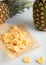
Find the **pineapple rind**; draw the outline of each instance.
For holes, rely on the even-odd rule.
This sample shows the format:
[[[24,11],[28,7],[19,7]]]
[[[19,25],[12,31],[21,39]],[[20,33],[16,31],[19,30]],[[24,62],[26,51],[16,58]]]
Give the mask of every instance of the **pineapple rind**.
[[[37,29],[42,30],[46,30],[46,1],[45,3],[37,1],[35,1],[33,7],[33,15],[34,23]]]

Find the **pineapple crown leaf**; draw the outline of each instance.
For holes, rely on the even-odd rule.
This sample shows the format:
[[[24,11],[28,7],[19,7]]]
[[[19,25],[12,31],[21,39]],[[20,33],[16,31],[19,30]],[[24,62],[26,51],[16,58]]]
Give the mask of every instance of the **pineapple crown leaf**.
[[[26,3],[25,7],[28,8],[33,6],[33,4],[31,3],[27,4]]]
[[[2,0],[8,3],[9,5],[14,3],[15,5],[19,5],[19,6],[28,4],[29,7],[29,3],[31,6],[31,4],[32,3],[27,0],[6,0],[8,1],[4,0]]]
[[[32,6],[32,3],[27,0],[2,0],[7,4],[8,4],[9,9],[10,13],[10,16],[12,16],[16,14],[17,14],[17,13],[22,11],[22,13],[24,8],[26,8],[30,9],[28,8]]]

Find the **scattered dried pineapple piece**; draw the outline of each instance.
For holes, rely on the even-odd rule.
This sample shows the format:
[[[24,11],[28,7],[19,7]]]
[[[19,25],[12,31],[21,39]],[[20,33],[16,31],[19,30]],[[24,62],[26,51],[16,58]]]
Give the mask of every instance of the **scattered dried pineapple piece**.
[[[37,61],[39,64],[43,64],[44,62],[44,57],[39,57],[37,60]]]
[[[23,62],[28,63],[32,62],[31,61],[29,56],[25,56],[27,57],[24,57]]]

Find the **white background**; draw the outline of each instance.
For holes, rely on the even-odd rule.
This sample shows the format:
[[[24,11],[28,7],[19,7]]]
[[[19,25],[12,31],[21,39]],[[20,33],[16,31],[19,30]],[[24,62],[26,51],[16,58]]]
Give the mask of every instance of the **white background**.
[[[36,63],[36,59],[41,56],[43,56],[45,59],[45,63],[42,65],[46,65],[46,32],[39,31],[35,29],[33,22],[33,11],[31,7],[29,10],[25,9],[25,10],[26,11],[21,14],[17,14],[17,15],[13,17],[6,21],[9,23],[13,24],[17,24],[21,23],[25,24],[34,37],[37,39],[40,44],[40,48],[34,50],[24,54],[20,57],[16,59],[11,59],[7,57],[7,56],[2,54],[1,52],[0,55],[0,65],[38,65],[40,64]],[[32,61],[30,64],[26,64],[22,62],[23,57],[27,55],[28,57],[29,55]],[[33,2],[35,1],[33,0],[29,0]]]

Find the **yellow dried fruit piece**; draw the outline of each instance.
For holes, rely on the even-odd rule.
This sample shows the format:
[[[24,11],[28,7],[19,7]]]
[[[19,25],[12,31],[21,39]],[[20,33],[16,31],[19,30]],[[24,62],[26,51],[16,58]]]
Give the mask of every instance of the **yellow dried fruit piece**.
[[[26,46],[27,44],[27,43],[25,39],[21,42]]]
[[[25,49],[26,48],[24,44],[20,44],[22,45],[19,45],[20,50],[21,49]]]
[[[23,62],[28,63],[32,62],[31,61],[29,56],[26,56],[23,60]]]
[[[8,33],[3,33],[1,36],[2,39],[5,40],[6,40]]]
[[[20,52],[20,50],[18,46],[14,46],[14,51],[16,52]]]
[[[3,42],[6,44],[11,42],[12,41],[8,38]]]
[[[6,44],[5,46],[9,49],[13,51],[13,45],[11,44]]]
[[[37,61],[39,64],[43,64],[44,62],[44,57],[41,57],[37,59]]]
[[[13,39],[13,37],[11,33],[8,33],[8,34],[7,38],[12,39]]]
[[[11,33],[12,31],[15,32],[20,32],[19,28],[16,26],[11,26],[10,29]]]

